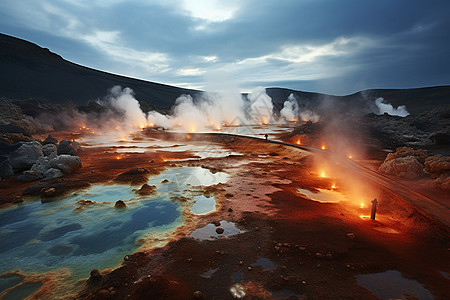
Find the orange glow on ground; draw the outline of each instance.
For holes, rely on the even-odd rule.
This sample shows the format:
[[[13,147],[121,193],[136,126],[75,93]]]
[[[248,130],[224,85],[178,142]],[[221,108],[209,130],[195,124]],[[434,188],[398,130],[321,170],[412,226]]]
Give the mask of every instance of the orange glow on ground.
[[[326,176],[326,175],[325,171],[322,171],[320,175],[320,177],[325,178]]]
[[[362,202],[360,205],[360,208],[364,208],[365,206],[364,202],[363,204]]]
[[[326,146],[324,145],[322,145],[321,148],[322,150],[326,150]]]
[[[190,140],[191,139],[191,135],[189,134],[187,134],[186,137],[187,140]]]
[[[334,184],[332,184],[331,188],[334,189],[336,189],[336,185]]]
[[[352,159],[352,155],[348,155],[348,158],[351,159]]]
[[[296,142],[296,144],[301,145],[301,140],[299,138]]]
[[[115,159],[117,160],[121,160],[123,158],[120,156],[116,156]]]

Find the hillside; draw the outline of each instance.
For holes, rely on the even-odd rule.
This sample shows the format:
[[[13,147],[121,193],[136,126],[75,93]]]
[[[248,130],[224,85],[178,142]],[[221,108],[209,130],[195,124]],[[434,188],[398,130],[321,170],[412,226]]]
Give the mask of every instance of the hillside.
[[[132,88],[136,94],[136,98],[153,106],[164,108],[170,107],[181,94],[195,94],[197,91],[120,76],[84,67],[65,60],[60,56],[32,43],[0,33],[0,96],[16,99],[26,99],[30,98],[60,103],[69,101],[77,105],[86,105],[90,100],[94,100],[106,94],[108,89],[115,85]]]

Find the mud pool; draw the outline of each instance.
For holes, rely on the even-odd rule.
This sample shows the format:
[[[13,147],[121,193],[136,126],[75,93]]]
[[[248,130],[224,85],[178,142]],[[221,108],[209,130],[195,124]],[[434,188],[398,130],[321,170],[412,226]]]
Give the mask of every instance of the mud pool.
[[[193,192],[195,186],[206,186],[228,181],[228,175],[222,172],[212,173],[208,170],[198,167],[183,167],[170,169],[157,176],[150,177],[149,184],[157,185],[157,194],[149,196],[139,196],[132,190],[136,188],[125,185],[96,185],[59,200],[48,202],[42,202],[36,199],[0,211],[0,240],[5,241],[0,244],[2,259],[0,266],[0,274],[14,270],[20,270],[25,273],[33,272],[42,273],[65,268],[70,269],[73,280],[87,277],[92,269],[114,268],[120,264],[126,254],[134,253],[140,246],[138,240],[165,234],[174,230],[183,223],[182,213],[184,205],[170,199],[175,195],[184,195],[184,191]],[[117,209],[113,206],[118,199],[127,203],[127,209]],[[14,278],[0,280],[0,285],[13,281]],[[79,200],[89,200],[83,206]],[[212,208],[201,206],[202,211]],[[215,205],[215,200],[212,196],[210,200]]]

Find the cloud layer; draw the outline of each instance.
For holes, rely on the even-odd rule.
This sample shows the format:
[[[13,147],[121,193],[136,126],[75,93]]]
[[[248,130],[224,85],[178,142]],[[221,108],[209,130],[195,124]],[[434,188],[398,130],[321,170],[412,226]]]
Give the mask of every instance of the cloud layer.
[[[360,1],[356,0],[332,1],[286,1],[243,1],[157,0],[151,1],[97,0],[86,2],[70,0],[47,1],[43,0],[2,0],[0,4],[0,31],[35,42],[61,55],[66,59],[87,66],[123,75],[190,88],[211,89],[209,83],[221,73],[234,80],[240,89],[249,90],[257,86],[276,86],[335,94],[347,94],[370,88],[401,88],[450,84],[450,59],[448,55],[450,48],[450,19],[446,16],[450,8],[450,2],[445,0],[431,2],[403,0]]]

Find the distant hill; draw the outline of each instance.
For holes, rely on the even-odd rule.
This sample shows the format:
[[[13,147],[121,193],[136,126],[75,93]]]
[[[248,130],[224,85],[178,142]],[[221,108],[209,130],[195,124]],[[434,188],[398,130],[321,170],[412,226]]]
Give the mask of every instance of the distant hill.
[[[104,72],[81,66],[65,60],[61,56],[30,42],[6,35],[0,33],[0,96],[15,99],[27,99],[31,98],[59,103],[69,101],[77,105],[85,105],[90,101],[106,95],[108,89],[116,85],[133,89],[137,99],[144,101],[152,106],[164,108],[170,107],[181,94],[195,94],[199,91],[180,88],[126,77]]]
[[[81,66],[65,60],[61,56],[30,42],[0,33],[0,97],[15,99],[31,99],[44,100],[56,103],[61,103],[69,101],[79,106],[106,95],[108,89],[116,85],[131,88],[136,94],[136,98],[149,104],[151,108],[170,108],[181,94],[189,94],[194,96],[201,91],[181,88],[112,74]],[[345,96],[335,96],[316,93],[298,91],[282,88],[268,88],[267,92],[272,99],[277,109],[281,109],[288,96],[293,93],[302,105],[313,107],[322,107],[324,103],[332,103],[335,107],[344,110],[349,107],[356,108],[363,112],[370,112],[370,107],[376,98],[382,97],[395,106],[406,105],[409,112],[413,114],[445,105],[450,105],[450,86],[441,86],[412,89],[379,89],[367,90]]]

